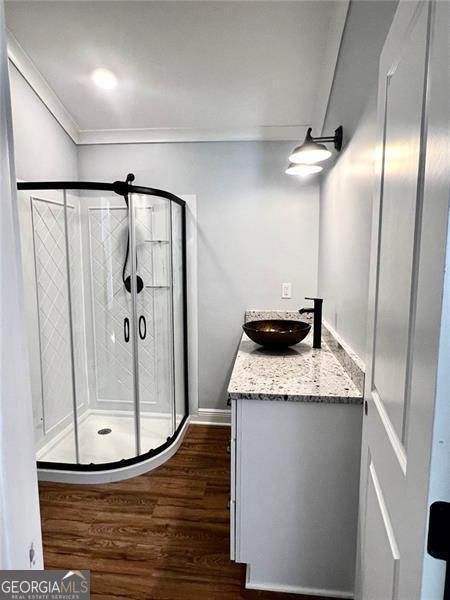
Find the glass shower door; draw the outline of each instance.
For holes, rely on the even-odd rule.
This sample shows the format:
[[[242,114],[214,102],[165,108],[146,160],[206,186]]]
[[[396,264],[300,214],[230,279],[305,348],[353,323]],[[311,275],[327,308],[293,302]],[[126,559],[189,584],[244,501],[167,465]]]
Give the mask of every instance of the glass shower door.
[[[68,249],[65,222],[75,218],[76,205],[71,204],[65,205],[65,192],[61,190],[35,190],[18,192],[18,202],[21,234],[23,275],[28,288],[25,297],[26,318],[30,353],[31,385],[37,456],[40,461],[72,464],[77,462],[76,427],[73,410],[74,406],[71,347],[69,332],[70,323],[68,261]]]
[[[171,202],[172,217],[171,221],[172,233],[172,276],[173,320],[174,368],[175,417],[175,426],[178,427],[187,412],[187,388],[186,381],[187,377],[186,368],[187,355],[186,322],[187,317],[186,312],[184,259],[185,231],[185,219],[182,205]]]
[[[174,433],[173,335],[172,302],[172,274],[171,201],[144,194],[133,194],[129,197],[134,229],[135,269],[137,283],[135,309],[136,341],[136,359],[140,449],[141,454],[157,448],[166,442]]]
[[[74,365],[77,397],[87,400],[77,412],[79,463],[97,464],[114,462],[135,457],[139,452],[136,430],[135,364],[135,329],[133,325],[133,295],[125,279],[131,275],[130,250],[133,239],[132,221],[124,198],[112,192],[78,191],[73,193],[78,198],[80,213],[79,222],[68,221],[69,239],[77,239],[81,249],[81,260],[71,259],[72,315],[75,360]],[[81,298],[79,291],[80,286],[84,291]]]

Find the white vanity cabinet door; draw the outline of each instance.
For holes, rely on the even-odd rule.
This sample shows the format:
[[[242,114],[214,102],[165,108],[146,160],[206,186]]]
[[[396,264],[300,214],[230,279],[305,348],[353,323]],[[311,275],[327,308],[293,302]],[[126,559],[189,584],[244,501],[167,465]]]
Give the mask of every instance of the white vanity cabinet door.
[[[233,483],[235,498],[233,521],[234,531],[234,561],[247,563],[247,587],[251,588],[327,595],[325,591],[345,597],[352,596],[355,558],[361,424],[362,406],[356,405],[249,400],[237,400],[233,409],[235,451]]]

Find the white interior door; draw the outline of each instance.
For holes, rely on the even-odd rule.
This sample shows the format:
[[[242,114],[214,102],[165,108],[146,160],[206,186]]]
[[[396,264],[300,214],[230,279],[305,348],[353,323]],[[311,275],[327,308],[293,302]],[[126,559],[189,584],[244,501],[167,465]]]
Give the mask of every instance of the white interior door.
[[[422,572],[426,541],[428,508],[427,504],[434,411],[448,210],[448,196],[438,194],[433,167],[428,138],[428,125],[430,105],[430,86],[431,58],[437,21],[434,2],[401,1],[380,59],[378,109],[380,153],[377,162],[377,183],[374,199],[371,269],[370,322],[367,377],[365,395],[365,416],[363,430],[358,561],[356,597],[366,600],[419,600],[422,596]],[[445,128],[440,140],[441,151],[445,152]]]

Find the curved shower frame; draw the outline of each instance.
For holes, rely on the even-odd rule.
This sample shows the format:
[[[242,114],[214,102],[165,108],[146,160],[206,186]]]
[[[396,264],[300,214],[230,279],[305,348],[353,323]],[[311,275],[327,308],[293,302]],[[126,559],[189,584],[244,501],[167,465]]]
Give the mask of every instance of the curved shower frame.
[[[185,433],[189,415],[188,376],[188,339],[187,322],[186,223],[186,205],[185,201],[173,194],[164,190],[133,185],[134,175],[129,174],[125,181],[116,181],[112,183],[64,181],[40,182],[17,182],[18,191],[49,190],[76,190],[113,192],[126,200],[127,207],[129,194],[139,194],[163,198],[175,203],[181,207],[181,226],[182,280],[183,301],[182,305],[183,323],[183,346],[185,411],[183,417],[171,436],[161,445],[142,454],[137,440],[137,455],[132,457],[110,462],[95,464],[37,461],[41,479],[57,481],[88,482],[101,482],[112,481],[138,475],[158,466],[164,462],[174,454],[179,446]],[[132,279],[130,292],[136,297],[137,289],[136,279]],[[96,474],[93,478],[85,478],[89,473]],[[131,262],[137,259],[133,255]],[[140,328],[140,323],[133,325]]]

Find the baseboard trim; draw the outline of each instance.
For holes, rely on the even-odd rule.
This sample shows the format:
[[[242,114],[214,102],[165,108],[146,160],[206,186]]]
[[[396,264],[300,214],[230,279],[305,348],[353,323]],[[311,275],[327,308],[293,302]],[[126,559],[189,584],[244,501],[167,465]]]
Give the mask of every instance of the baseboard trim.
[[[281,584],[250,582],[250,565],[247,565],[246,572],[246,578],[245,589],[284,593],[299,594],[312,596],[316,596],[337,598],[349,600],[354,598],[354,593],[336,590],[323,589]]]
[[[228,409],[214,409],[198,408],[198,415],[192,414],[190,416],[190,423],[195,424],[223,426],[231,426],[231,411]]]

